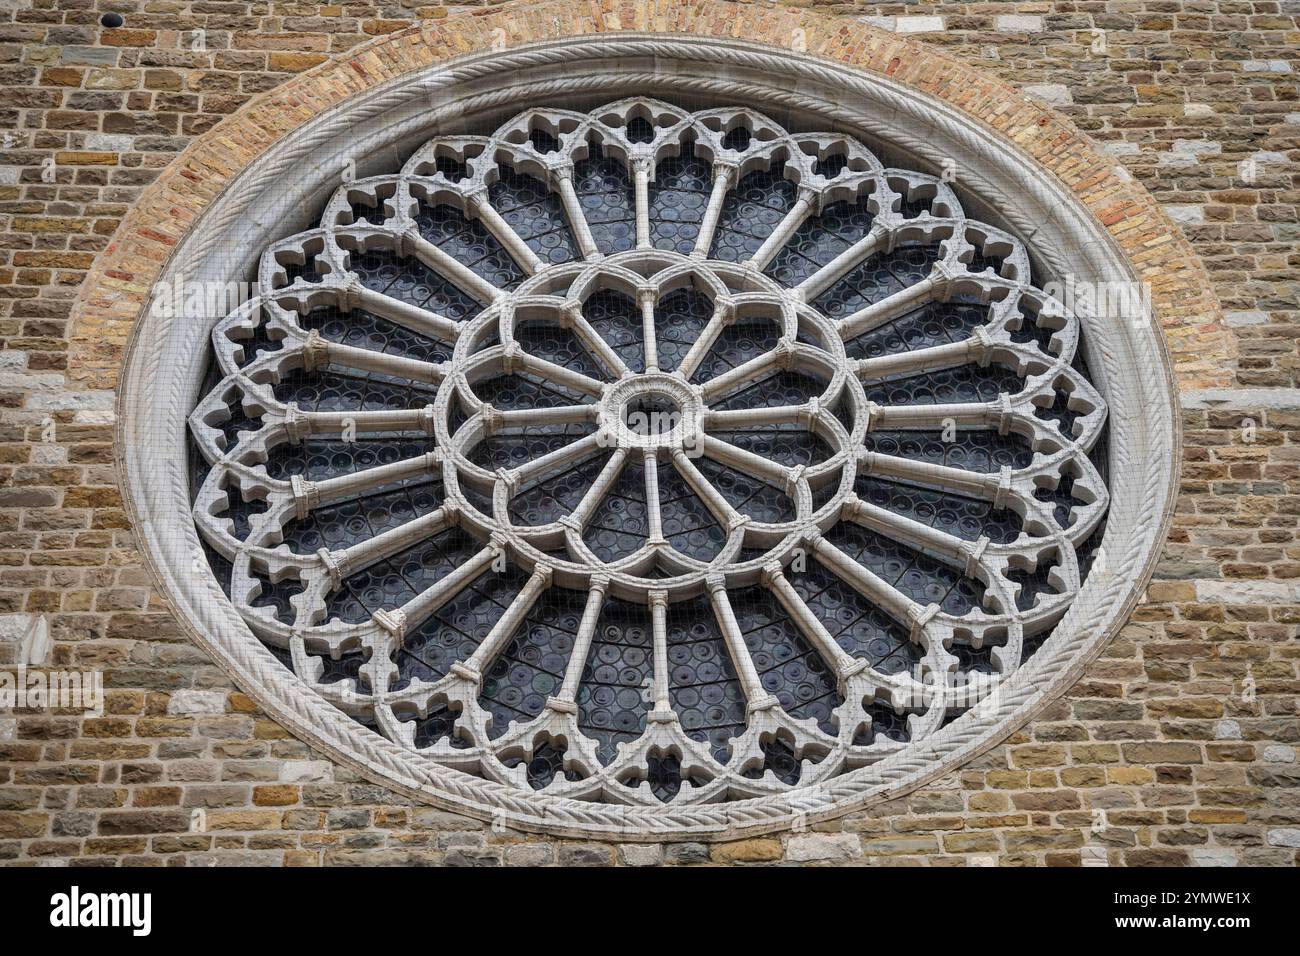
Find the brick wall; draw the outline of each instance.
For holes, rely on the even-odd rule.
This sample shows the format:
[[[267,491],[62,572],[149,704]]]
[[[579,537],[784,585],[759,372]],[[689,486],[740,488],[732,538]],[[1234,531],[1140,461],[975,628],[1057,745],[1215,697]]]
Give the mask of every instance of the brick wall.
[[[1183,488],[1172,535],[1145,604],[1074,688],[1010,741],[935,784],[891,804],[801,833],[729,844],[614,847],[492,831],[480,823],[397,798],[316,754],[263,716],[179,633],[136,557],[112,469],[112,393],[68,387],[69,319],[80,282],[141,190],[187,143],[252,97],[339,52],[422,17],[439,18],[463,8],[382,4],[0,0],[0,571],[0,665],[13,664],[32,616],[48,615],[57,666],[101,669],[109,692],[105,716],[0,714],[0,860],[175,865],[238,862],[325,864],[394,862],[647,864],[914,861],[932,864],[1294,864],[1300,844],[1300,770],[1296,767],[1300,591],[1300,386],[1297,377],[1297,205],[1296,2],[1172,2],[812,4],[915,36],[1049,101],[1116,156],[1181,225],[1209,270],[1239,351],[1230,391],[1204,391],[1185,381]],[[125,26],[105,31],[98,21],[109,10],[124,14]],[[199,28],[207,50],[189,48]]]

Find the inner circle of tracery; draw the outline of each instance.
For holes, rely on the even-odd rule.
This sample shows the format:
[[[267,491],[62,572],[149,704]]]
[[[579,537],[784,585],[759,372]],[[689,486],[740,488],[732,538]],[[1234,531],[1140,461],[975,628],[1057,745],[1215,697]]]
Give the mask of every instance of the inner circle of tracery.
[[[461,524],[487,539],[495,532],[530,573],[541,563],[559,583],[587,589],[596,575],[617,596],[645,602],[658,590],[671,602],[700,595],[714,576],[728,583],[752,583],[771,560],[786,564],[801,553],[809,533],[834,524],[852,487],[862,435],[834,413],[840,408],[865,408],[861,382],[847,374],[843,346],[831,322],[756,270],[736,263],[703,261],[672,251],[635,249],[540,270],[482,311],[459,337],[434,408],[466,410],[458,418],[437,414],[434,431]],[[662,320],[673,306],[694,308],[697,330]],[[767,403],[745,408],[745,392],[769,391]],[[775,441],[783,443],[784,462],[761,454]],[[501,377],[516,391],[497,407]],[[769,380],[786,373],[794,381],[781,389]],[[772,404],[771,397],[785,394],[789,404]],[[816,382],[808,395],[797,386]]]
[[[419,148],[398,174],[349,181],[332,196],[318,228],[277,243],[261,257],[258,295],[217,324],[209,388],[193,414],[195,519],[217,579],[253,632],[312,690],[389,740],[446,765],[529,791],[614,803],[657,805],[763,797],[828,779],[906,748],[987,701],[1049,635],[1078,592],[1105,524],[1105,402],[1088,381],[1077,318],[1036,286],[1025,247],[1006,231],[969,219],[943,179],[884,166],[860,143],[839,134],[791,133],[746,108],[694,112],[638,97],[589,112],[530,109],[487,136],[440,137]]]

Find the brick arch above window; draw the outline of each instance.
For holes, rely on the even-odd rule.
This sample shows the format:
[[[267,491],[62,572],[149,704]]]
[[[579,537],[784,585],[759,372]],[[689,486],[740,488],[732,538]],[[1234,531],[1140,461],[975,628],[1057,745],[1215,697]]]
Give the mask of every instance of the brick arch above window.
[[[70,377],[90,389],[113,389],[128,339],[157,279],[181,239],[214,200],[254,160],[306,122],[356,96],[375,91],[406,74],[484,54],[575,37],[628,31],[718,39],[742,38],[878,75],[941,101],[967,115],[1053,173],[1103,225],[1150,286],[1153,310],[1163,326],[1179,389],[1225,387],[1231,384],[1236,348],[1204,268],[1186,240],[1149,194],[1066,118],[1035,99],[939,50],[863,23],[811,12],[717,0],[668,0],[635,4],[606,0],[556,0],[552,2],[523,2],[423,23],[378,38],[299,75],[251,101],[213,129],[197,138],[141,196],[84,282],[74,312]]]

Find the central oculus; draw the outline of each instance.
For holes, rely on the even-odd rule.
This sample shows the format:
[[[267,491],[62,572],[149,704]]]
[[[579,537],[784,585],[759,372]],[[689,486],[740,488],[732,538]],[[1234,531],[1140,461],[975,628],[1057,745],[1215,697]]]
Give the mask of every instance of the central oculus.
[[[599,419],[602,437],[607,447],[646,451],[681,451],[697,457],[702,452],[704,436],[701,426],[704,413],[700,387],[691,385],[672,375],[659,372],[648,372],[623,379],[607,391],[602,401]]]

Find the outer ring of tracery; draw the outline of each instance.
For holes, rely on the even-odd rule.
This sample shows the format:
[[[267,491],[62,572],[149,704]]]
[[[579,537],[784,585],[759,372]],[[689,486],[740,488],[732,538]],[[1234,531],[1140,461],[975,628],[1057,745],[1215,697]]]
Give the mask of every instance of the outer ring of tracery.
[[[412,156],[401,176],[347,185],[326,210],[324,231],[286,240],[263,257],[264,297],[220,324],[213,338],[228,376],[191,417],[202,449],[222,470],[207,482],[194,511],[206,538],[235,564],[234,593],[256,595],[253,568],[276,579],[296,570],[307,588],[287,626],[244,604],[246,619],[263,637],[291,649],[296,669],[344,711],[369,713],[388,737],[414,748],[413,730],[402,713],[427,714],[433,704],[458,708],[460,747],[442,741],[426,749],[430,756],[518,786],[521,770],[504,762],[557,740],[568,743],[565,769],[578,779],[552,778],[547,793],[630,802],[653,800],[647,785],[630,790],[610,786],[643,780],[654,753],[672,753],[701,785],[683,783],[679,799],[703,801],[780,791],[776,778],[749,779],[773,737],[787,740],[809,783],[900,751],[897,741],[877,737],[868,745],[855,744],[871,702],[922,704],[909,720],[909,742],[924,738],[940,727],[950,700],[944,681],[883,676],[839,649],[784,578],[789,551],[804,546],[913,630],[931,676],[950,673],[954,639],[979,647],[995,631],[1007,640],[995,653],[1003,677],[1015,670],[1027,625],[1039,632],[1059,619],[1079,583],[1073,547],[1089,535],[1106,508],[1106,491],[1081,453],[1095,441],[1105,418],[1104,402],[1070,367],[1078,329],[1057,304],[1024,284],[1029,261],[1013,236],[963,217],[957,199],[938,179],[883,168],[861,145],[839,136],[787,135],[759,113],[729,110],[690,115],[653,101],[631,100],[583,115],[530,110],[487,139],[436,140]],[[679,728],[658,666],[647,732],[604,766],[575,724],[572,692],[548,700],[545,712],[493,740],[477,698],[484,670],[558,570],[573,574],[563,563],[545,559],[503,519],[512,476],[497,476],[495,521],[456,500],[457,471],[471,468],[445,421],[452,390],[468,400],[483,433],[499,427],[495,411],[476,403],[466,369],[522,366],[598,396],[609,387],[529,358],[510,337],[517,310],[553,311],[581,331],[580,301],[547,301],[528,286],[508,296],[427,241],[408,224],[417,200],[457,198],[546,289],[569,279],[580,291],[619,276],[631,284],[669,278],[637,295],[648,300],[684,275],[709,284],[710,269],[733,275],[714,290],[719,328],[750,289],[765,285],[758,272],[827,197],[871,195],[876,218],[868,234],[775,303],[785,327],[773,360],[828,370],[832,400],[849,382],[855,436],[891,414],[864,401],[858,379],[905,369],[997,360],[1012,365],[1032,383],[1019,396],[973,406],[893,410],[899,423],[929,428],[946,421],[1025,433],[1040,454],[1023,474],[980,479],[892,463],[869,451],[848,457],[849,435],[839,434],[830,470],[843,469],[840,494],[809,516],[803,475],[785,481],[798,488],[802,514],[773,559],[765,556],[726,570],[772,586],[835,670],[844,696],[837,736],[791,718],[759,684],[727,597],[728,575],[711,566],[660,583],[619,580],[616,585],[649,601],[655,620],[656,657],[663,642],[663,613],[674,589],[708,590],[749,699],[750,724],[722,765]],[[213,428],[235,393],[277,431],[266,442],[338,429],[340,413],[305,413],[277,401],[263,385],[296,364],[308,369],[331,363],[442,381],[433,407],[366,421],[380,430],[425,427],[443,448],[415,464],[442,470],[452,501],[412,524],[412,533],[383,536],[401,544],[464,519],[488,542],[476,560],[401,608],[379,610],[367,627],[322,621],[323,598],[347,573],[374,557],[363,546],[296,557],[273,547],[282,526],[319,506],[322,489],[299,481],[275,483],[248,470],[268,445],[223,447]],[[740,169],[779,157],[822,189],[803,184],[796,204],[748,262],[738,266],[699,263],[649,246],[646,195],[654,158],[684,142],[687,132],[714,163],[715,187],[700,227],[695,256],[707,253],[724,197]],[[504,553],[523,560],[530,573],[528,584],[475,654],[434,685],[415,682],[391,691],[392,655],[409,626]],[[1002,553],[985,539],[969,544],[877,510],[848,493],[858,463],[875,472],[952,485],[1002,501],[1012,496],[1046,542],[1025,534]],[[900,535],[922,550],[937,552],[984,580],[988,610],[955,617],[897,594],[821,537],[822,526],[845,517]],[[560,192],[588,264],[575,269],[547,268],[483,197],[493,169],[504,160],[544,176]],[[988,299],[993,320],[956,347],[856,363],[849,377],[839,341],[887,322],[918,304],[959,291]],[[418,315],[347,276],[348,255],[384,243],[459,282],[487,306],[478,318],[461,327],[436,314]],[[607,258],[593,240],[571,186],[572,160],[597,136],[614,156],[622,150],[637,183],[638,250]],[[362,306],[408,327],[456,341],[451,368],[423,367],[329,343],[295,325],[292,310],[309,310],[323,298],[344,309]],[[911,237],[938,243],[945,252],[923,281],[831,324],[806,302],[854,265]],[[1029,489],[1069,459],[1085,495],[1068,533],[1053,531]],[[231,482],[272,504],[245,546],[233,540],[218,512]],[[1019,610],[1005,572],[1042,563],[1045,553],[1056,557],[1055,595]],[[354,681],[324,684],[310,648],[336,654],[360,646],[369,651],[368,694]],[[1045,428],[1029,410],[1058,392],[1064,380],[1077,415],[1071,435]],[[261,322],[264,309],[287,347],[243,365],[239,340]],[[1016,344],[1011,337],[1025,296],[1051,332],[1049,350]],[[593,570],[589,553],[584,564],[592,597],[582,626],[589,632],[616,567]],[[387,211],[382,222],[343,225],[358,194]],[[936,211],[906,221],[896,206],[921,189],[930,190]],[[649,145],[631,143],[617,131],[646,115],[660,127]],[[562,146],[545,157],[527,138],[541,124],[559,134]],[[823,178],[812,165],[836,149],[849,157],[838,177]],[[319,262],[316,282],[289,279],[285,262]],[[975,275],[963,265],[973,255],[997,253],[1002,265]],[[448,155],[471,173],[454,184],[433,162]],[[964,690],[965,703],[977,703],[998,684],[994,679]],[[727,134],[742,125],[752,136],[738,149],[725,146]],[[797,341],[805,322],[831,353]],[[653,371],[653,322],[648,322],[645,348]],[[733,555],[745,531],[737,524],[728,543]],[[792,410],[816,424],[817,408]],[[478,350],[489,329],[501,342]],[[759,371],[736,369],[738,382]],[[597,335],[583,336],[600,354]],[[338,481],[355,491],[357,477]]]

